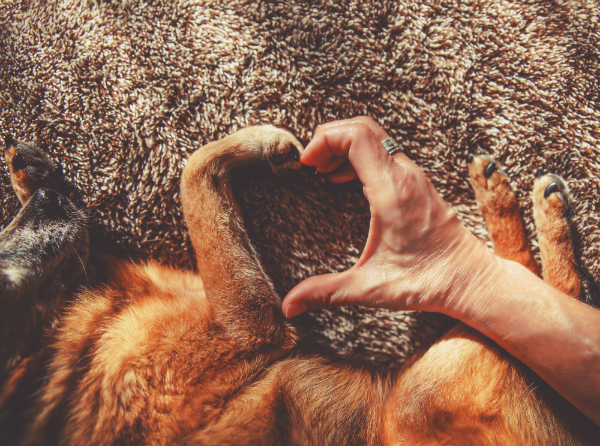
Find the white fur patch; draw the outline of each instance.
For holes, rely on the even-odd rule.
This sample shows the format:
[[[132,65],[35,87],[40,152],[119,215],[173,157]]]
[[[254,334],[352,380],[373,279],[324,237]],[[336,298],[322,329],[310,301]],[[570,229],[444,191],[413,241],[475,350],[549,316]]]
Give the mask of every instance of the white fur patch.
[[[2,270],[2,273],[12,282],[16,285],[19,286],[26,275],[26,270],[22,268],[14,267],[9,267]]]

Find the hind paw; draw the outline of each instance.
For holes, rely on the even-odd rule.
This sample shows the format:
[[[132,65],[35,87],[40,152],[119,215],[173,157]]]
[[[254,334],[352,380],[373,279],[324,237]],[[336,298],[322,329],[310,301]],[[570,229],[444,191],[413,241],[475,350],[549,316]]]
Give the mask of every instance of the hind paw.
[[[469,155],[468,162],[468,170],[470,178],[470,182],[474,190],[478,206],[484,215],[489,227],[490,221],[511,214],[519,215],[519,208],[507,174],[501,168],[498,162],[490,156],[486,155],[479,155],[477,156]]]
[[[470,181],[475,193],[477,203],[485,219],[497,254],[501,257],[521,263],[535,273],[539,274],[539,268],[534,258],[528,241],[525,232],[518,203],[508,177],[504,171],[500,169],[499,163],[488,155],[473,156],[469,155],[468,166]]]
[[[493,158],[487,155],[481,155],[477,156],[469,155],[468,162],[468,169],[470,177],[470,181],[475,191],[478,200],[485,200],[490,195],[496,202],[503,197],[500,196],[506,193],[514,195],[507,175],[500,167],[499,163]]]
[[[533,188],[533,197],[534,211],[544,214],[544,218],[569,218],[572,214],[572,201],[569,189],[564,179],[555,174],[545,172],[538,170]]]
[[[538,240],[542,256],[543,274],[544,279],[559,289],[575,298],[582,298],[582,287],[580,274],[578,270],[573,238],[574,232],[573,223],[571,218],[573,214],[572,200],[567,183],[559,175],[538,171],[533,188],[533,213],[538,235]]]
[[[9,136],[5,136],[4,141],[5,145],[4,152],[4,157],[10,173],[12,185],[20,202],[25,203],[34,192],[41,187],[47,187],[57,189],[62,181],[62,174],[58,168],[38,146],[18,141]]]

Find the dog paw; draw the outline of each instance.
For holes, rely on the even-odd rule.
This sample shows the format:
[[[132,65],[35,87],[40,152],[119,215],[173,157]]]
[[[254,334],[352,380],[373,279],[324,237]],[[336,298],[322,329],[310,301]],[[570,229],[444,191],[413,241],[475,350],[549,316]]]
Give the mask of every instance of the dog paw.
[[[533,198],[534,212],[541,218],[553,218],[566,219],[571,217],[573,212],[572,200],[568,186],[563,178],[555,174],[543,172],[540,168],[536,174],[533,189]]]
[[[18,141],[9,136],[5,136],[4,141],[4,156],[11,178],[12,185],[20,202],[25,203],[32,196],[35,191],[41,187],[47,187],[57,189],[62,189],[62,174],[60,170],[38,146]]]
[[[487,155],[469,155],[467,162],[470,182],[474,190],[479,207],[485,214],[486,208],[501,209],[512,209],[516,204],[513,191],[508,176],[501,168],[500,164],[493,158]]]
[[[500,167],[498,162],[488,155],[473,156],[469,155],[468,166],[470,181],[475,193],[477,204],[484,217],[497,254],[501,257],[520,263],[535,273],[539,274],[539,268],[531,251],[530,245],[526,235],[521,215],[521,211],[507,175]]]
[[[544,279],[568,295],[579,299],[583,297],[582,270],[577,266],[579,265],[575,251],[575,227],[572,219],[573,213],[572,198],[566,181],[558,175],[538,170],[532,192],[533,212],[542,260]]]
[[[500,167],[499,163],[492,157],[488,155],[478,155],[476,156],[469,154],[467,161],[469,175],[472,183],[477,186],[486,190],[490,190],[499,184],[505,184],[507,181],[507,175]]]
[[[303,145],[289,131],[270,125],[259,127],[261,131],[260,139],[263,152],[262,156],[269,164],[274,173],[281,175],[286,175],[292,172],[301,169],[300,156],[303,151]]]

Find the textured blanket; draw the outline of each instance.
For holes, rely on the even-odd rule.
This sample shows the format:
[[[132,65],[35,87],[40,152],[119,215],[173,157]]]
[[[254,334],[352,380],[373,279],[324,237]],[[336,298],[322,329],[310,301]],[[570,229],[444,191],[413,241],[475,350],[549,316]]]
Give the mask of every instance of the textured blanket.
[[[576,199],[577,226],[581,234],[580,252],[584,263],[597,278],[600,271],[600,164],[598,142],[600,135],[600,9],[596,1],[587,1],[417,0],[305,2],[154,0],[95,1],[91,0],[0,1],[0,131],[42,145],[61,166],[90,209],[92,223],[136,261],[149,258],[193,269],[192,253],[179,210],[178,178],[188,156],[200,146],[250,124],[271,123],[288,127],[306,142],[319,123],[361,114],[373,116],[400,143],[404,151],[421,166],[467,227],[488,244],[487,232],[467,182],[465,159],[469,153],[489,152],[501,162],[513,180],[533,244],[535,240],[529,196],[535,170],[541,167],[565,176]],[[307,177],[285,182],[260,169],[236,174],[235,186],[253,243],[281,295],[308,275],[347,269],[357,260],[367,235],[369,212],[360,184],[333,185],[321,178]],[[418,347],[426,346],[452,322],[435,315],[349,308],[315,313],[301,319],[339,353],[355,353],[380,365],[397,366]],[[19,208],[3,167],[0,171],[0,225],[5,225]]]

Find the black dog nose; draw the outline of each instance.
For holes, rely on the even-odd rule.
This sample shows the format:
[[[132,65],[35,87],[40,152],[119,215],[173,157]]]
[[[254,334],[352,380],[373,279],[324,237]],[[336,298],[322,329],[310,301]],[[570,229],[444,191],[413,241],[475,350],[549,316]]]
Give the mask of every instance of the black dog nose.
[[[54,191],[49,189],[41,188],[36,191],[33,198],[33,203],[35,207],[49,217],[57,216],[64,213],[62,207],[61,197],[58,193]]]

